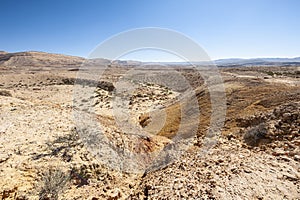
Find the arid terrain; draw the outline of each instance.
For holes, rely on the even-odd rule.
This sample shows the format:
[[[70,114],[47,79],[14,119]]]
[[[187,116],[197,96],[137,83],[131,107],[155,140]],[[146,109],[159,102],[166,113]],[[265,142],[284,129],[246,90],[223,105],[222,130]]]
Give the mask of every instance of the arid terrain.
[[[87,199],[91,200],[104,199],[114,200],[121,199],[300,199],[300,65],[286,66],[249,66],[219,67],[219,72],[223,80],[226,94],[226,118],[221,134],[217,137],[215,145],[205,153],[201,153],[204,148],[204,143],[210,123],[211,107],[210,93],[202,77],[190,68],[183,66],[173,68],[182,74],[194,90],[201,113],[198,121],[192,120],[182,125],[180,121],[182,117],[181,113],[179,100],[183,98],[184,90],[178,86],[176,90],[150,81],[136,82],[137,86],[126,103],[131,117],[120,123],[125,126],[119,127],[114,117],[114,97],[117,80],[140,63],[121,63],[100,59],[94,62],[107,67],[96,86],[92,99],[94,112],[101,127],[106,136],[116,146],[140,153],[155,155],[175,138],[180,125],[186,132],[195,124],[199,124],[190,146],[183,154],[168,165],[158,169],[142,173],[130,173],[125,170],[112,168],[104,163],[88,149],[82,136],[83,132],[77,128],[74,110],[90,111],[82,109],[89,100],[75,98],[74,85],[78,77],[78,71],[84,60],[83,58],[37,52],[10,53],[0,52],[0,199]],[[136,125],[136,135],[125,135],[126,123]],[[168,69],[157,66],[151,71],[162,76]],[[147,165],[152,157],[141,157],[141,163]],[[160,110],[165,110],[165,119],[161,120]],[[147,137],[140,136],[138,132],[147,132]]]

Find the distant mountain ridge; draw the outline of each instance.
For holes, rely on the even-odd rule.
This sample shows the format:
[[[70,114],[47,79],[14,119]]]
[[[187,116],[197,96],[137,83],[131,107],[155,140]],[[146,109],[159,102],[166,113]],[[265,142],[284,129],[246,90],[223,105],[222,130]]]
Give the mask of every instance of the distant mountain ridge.
[[[214,61],[216,65],[269,65],[288,64],[300,64],[300,57],[297,57],[293,58],[257,58],[245,59],[235,58],[223,59],[219,59]]]
[[[290,65],[299,65],[300,67],[300,57],[296,57],[294,58],[252,58],[248,59],[236,58],[221,59],[208,61],[202,61],[180,62],[146,62],[146,64],[161,65],[176,65],[181,66],[194,64],[192,65],[200,65],[207,66],[211,65],[224,66],[255,66],[259,65],[263,66]]]
[[[0,51],[0,66],[3,67],[80,67],[87,59],[82,57],[50,53],[33,51],[10,53],[4,51]],[[107,65],[132,66],[144,64],[163,65],[190,65],[191,63],[195,65],[210,65],[215,64],[219,66],[255,66],[259,65],[263,66],[282,65],[300,65],[300,57],[296,57],[294,58],[258,58],[244,59],[238,58],[220,59],[212,61],[196,62],[152,62],[147,62],[119,60],[115,60],[111,62],[111,60],[101,58],[93,59],[88,60],[89,64],[94,65],[98,64]]]
[[[107,59],[101,58],[96,58],[87,60],[86,58],[61,54],[50,53],[34,51],[19,52],[13,53],[9,53],[4,51],[0,51],[0,67],[10,67],[14,68],[19,67],[68,67],[77,68],[81,66],[85,62],[86,66],[91,65],[91,66],[96,65],[117,65],[128,66],[139,65],[142,63],[138,61],[129,61],[131,60],[126,61],[116,60],[112,61]]]

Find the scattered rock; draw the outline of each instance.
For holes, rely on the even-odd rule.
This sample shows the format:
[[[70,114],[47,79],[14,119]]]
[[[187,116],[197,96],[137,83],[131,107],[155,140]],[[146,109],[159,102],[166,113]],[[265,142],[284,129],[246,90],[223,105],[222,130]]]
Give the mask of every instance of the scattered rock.
[[[0,90],[0,96],[4,96],[11,97],[12,95],[10,91],[4,90]]]

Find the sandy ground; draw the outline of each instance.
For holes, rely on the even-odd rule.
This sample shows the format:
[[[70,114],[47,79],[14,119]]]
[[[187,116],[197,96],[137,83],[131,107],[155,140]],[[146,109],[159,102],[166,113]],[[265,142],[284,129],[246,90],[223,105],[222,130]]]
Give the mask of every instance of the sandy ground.
[[[161,169],[147,173],[130,174],[110,168],[89,151],[80,136],[80,130],[76,130],[73,112],[82,102],[73,103],[74,85],[67,81],[76,77],[76,71],[71,71],[58,69],[35,71],[31,69],[2,69],[0,74],[0,199],[41,199],[43,195],[58,194],[58,199],[229,199],[300,199],[300,174],[299,163],[300,159],[299,112],[300,93],[299,88],[299,78],[294,73],[296,69],[292,68],[268,68],[266,72],[263,68],[221,69],[226,91],[227,113],[224,128],[215,145],[208,154],[202,154],[205,131],[209,121],[210,105],[207,91],[199,79],[186,69],[182,71],[191,82],[196,83],[198,101],[203,112],[201,125],[193,140],[193,145],[173,163]],[[132,137],[125,135],[121,128],[116,126],[113,110],[114,92],[101,88],[94,91],[93,103],[96,114],[107,137],[112,139],[116,145],[142,145],[132,150],[146,153],[159,151],[167,144],[171,142],[171,131],[178,129],[178,121],[180,115],[174,102],[182,93],[160,85],[139,82],[136,89],[128,100],[129,123],[148,133],[149,138]],[[260,123],[267,126],[265,137],[255,136],[255,145],[247,143],[245,136],[252,128],[256,128]],[[123,73],[116,69],[111,69],[106,75],[105,80],[113,82]],[[159,134],[153,135],[155,128],[149,128],[153,122],[164,121]],[[164,120],[155,120],[156,113],[164,107],[168,108]],[[269,76],[271,70],[285,74],[279,76]]]

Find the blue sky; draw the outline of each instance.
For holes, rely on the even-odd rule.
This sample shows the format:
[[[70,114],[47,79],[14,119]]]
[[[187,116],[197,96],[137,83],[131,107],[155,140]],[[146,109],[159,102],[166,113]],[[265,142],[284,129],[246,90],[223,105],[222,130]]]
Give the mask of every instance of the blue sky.
[[[300,1],[296,0],[167,0],[109,0],[105,1],[97,0],[18,0],[1,0],[0,25],[0,50],[11,52],[32,50],[75,55],[86,57],[100,43],[111,36],[130,29],[145,27],[159,27],[171,29],[181,32],[194,40],[203,47],[212,59],[238,57],[242,58],[259,57],[293,57],[300,56]]]

